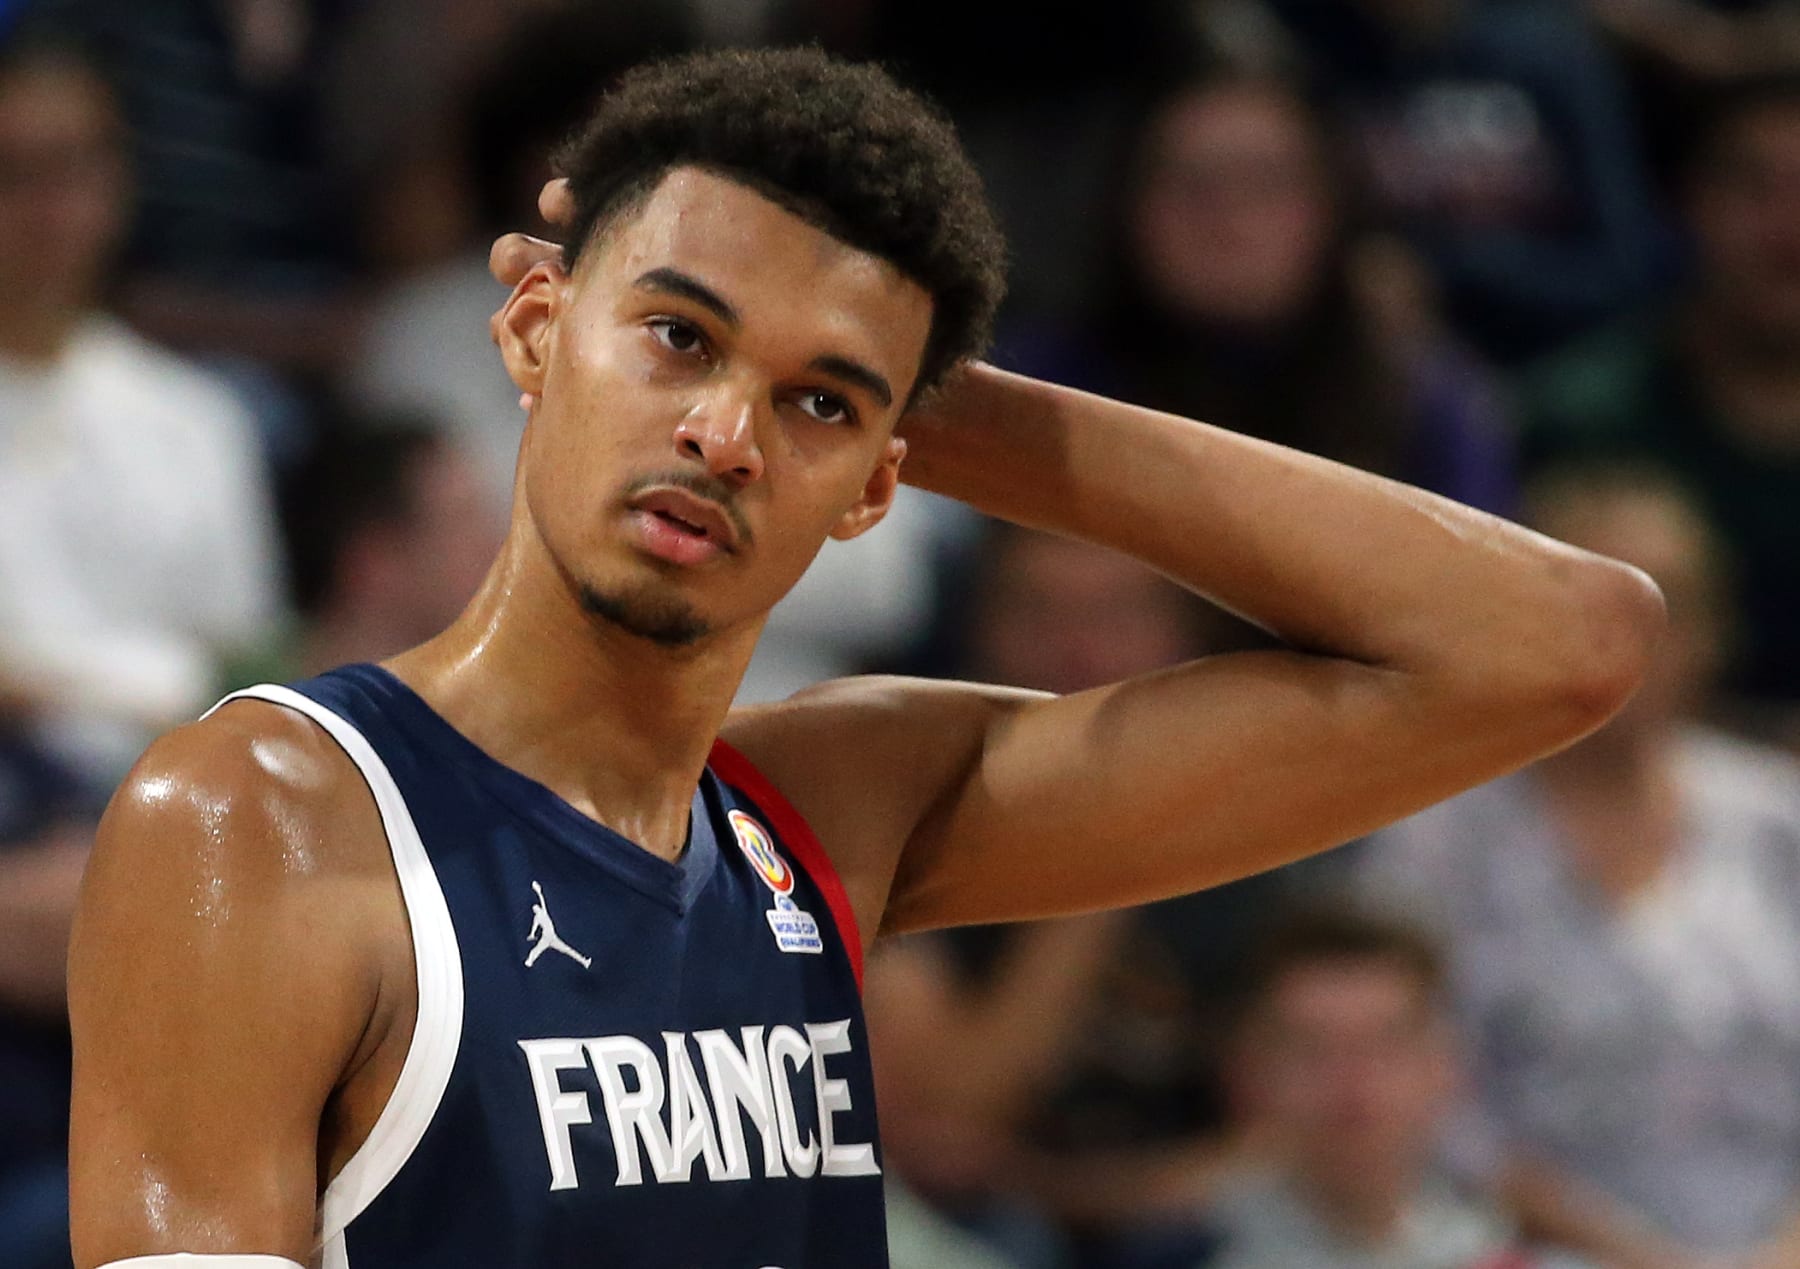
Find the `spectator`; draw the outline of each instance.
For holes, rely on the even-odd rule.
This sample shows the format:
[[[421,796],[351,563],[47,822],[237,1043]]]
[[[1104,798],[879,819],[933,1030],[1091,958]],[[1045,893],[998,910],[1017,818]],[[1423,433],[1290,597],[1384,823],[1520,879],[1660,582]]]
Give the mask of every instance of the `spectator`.
[[[1207,1208],[1204,1227],[1186,1231],[1147,1233],[1114,1262],[1121,1269],[1509,1269],[1549,1264],[1524,1254],[1508,1224],[1488,1205],[1456,1193],[1435,1165],[1458,1078],[1452,1023],[1444,999],[1444,971],[1437,945],[1411,928],[1332,909],[1294,915],[1271,932],[1243,979],[1243,1009],[1231,1041],[1230,1078],[1240,1156]]]
[[[1800,968],[1800,771],[1786,755],[1731,738],[1695,722],[1727,627],[1722,561],[1707,523],[1670,480],[1647,470],[1593,466],[1546,477],[1529,501],[1532,522],[1549,534],[1644,566],[1668,596],[1672,626],[1637,697],[1600,732],[1528,770],[1472,791],[1378,834],[1362,869],[1369,892],[1428,915],[1454,943],[1455,978],[1485,1130],[1469,1140],[1468,1159],[1502,1179],[1522,1219],[1532,1228],[1623,1268],[1700,1264],[1760,1269],[1800,1264],[1800,999],[1792,988]]]
[[[281,500],[298,628],[227,670],[226,688],[262,681],[281,682],[315,674],[345,663],[378,660],[428,639],[446,627],[474,594],[499,548],[505,525],[486,498],[473,466],[452,443],[422,426],[394,423],[371,426],[357,422],[327,430],[309,457],[285,482]]]
[[[1524,385],[1529,450],[1534,462],[1591,454],[1650,455],[1685,473],[1725,538],[1740,573],[1741,631],[1728,688],[1773,706],[1771,724],[1800,735],[1800,524],[1800,238],[1800,73],[1737,84],[1715,99],[1687,167],[1684,201],[1695,249],[1695,277],[1678,301],[1604,334],[1537,369]]]
[[[1441,284],[1452,325],[1489,356],[1508,363],[1543,351],[1628,309],[1663,279],[1668,251],[1623,79],[1575,6],[1555,0],[1372,0],[1322,6],[1309,0],[1274,0],[1313,62],[1325,72],[1349,120],[1377,213],[1424,255]]]
[[[1512,505],[1511,440],[1487,375],[1439,331],[1404,250],[1357,233],[1350,197],[1325,124],[1294,84],[1272,76],[1220,72],[1157,97],[1137,138],[1122,190],[1112,288],[1081,344],[1062,352],[1017,348],[1048,363],[1028,369],[1398,477],[1485,508],[1504,511]]]
[[[193,367],[145,341],[102,311],[98,297],[131,200],[119,119],[110,91],[80,52],[41,35],[18,34],[0,50],[0,662],[34,700],[45,727],[96,782],[111,785],[148,736],[204,704],[222,650],[259,637],[276,610],[277,582],[263,474],[248,418],[231,394]]]

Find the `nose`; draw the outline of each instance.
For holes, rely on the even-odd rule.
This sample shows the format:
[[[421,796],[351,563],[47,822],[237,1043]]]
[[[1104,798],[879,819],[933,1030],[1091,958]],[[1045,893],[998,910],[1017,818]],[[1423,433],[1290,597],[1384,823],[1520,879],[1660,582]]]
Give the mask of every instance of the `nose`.
[[[677,447],[684,455],[699,460],[710,475],[740,484],[748,484],[760,478],[764,467],[763,456],[756,435],[756,405],[746,394],[722,392],[708,396],[687,413],[676,427],[675,438]]]

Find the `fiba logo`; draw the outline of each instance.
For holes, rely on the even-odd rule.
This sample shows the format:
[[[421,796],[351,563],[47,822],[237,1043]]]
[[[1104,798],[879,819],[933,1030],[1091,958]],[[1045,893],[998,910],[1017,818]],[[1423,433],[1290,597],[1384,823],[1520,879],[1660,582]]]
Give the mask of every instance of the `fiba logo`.
[[[775,848],[772,840],[765,829],[754,818],[734,808],[727,814],[739,846],[759,876],[779,896],[789,895],[794,887],[794,877],[790,868]]]

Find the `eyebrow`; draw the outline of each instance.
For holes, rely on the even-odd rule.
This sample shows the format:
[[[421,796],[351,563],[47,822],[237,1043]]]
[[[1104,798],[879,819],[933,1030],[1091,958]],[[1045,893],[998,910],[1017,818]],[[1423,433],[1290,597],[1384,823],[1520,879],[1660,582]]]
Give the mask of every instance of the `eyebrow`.
[[[890,407],[894,399],[892,390],[887,380],[880,374],[859,362],[837,355],[823,355],[812,359],[811,368],[860,387],[874,397],[883,408]]]
[[[661,292],[685,298],[707,309],[733,330],[741,325],[739,314],[730,304],[709,287],[694,277],[667,266],[653,269],[639,276],[633,285],[640,289]]]

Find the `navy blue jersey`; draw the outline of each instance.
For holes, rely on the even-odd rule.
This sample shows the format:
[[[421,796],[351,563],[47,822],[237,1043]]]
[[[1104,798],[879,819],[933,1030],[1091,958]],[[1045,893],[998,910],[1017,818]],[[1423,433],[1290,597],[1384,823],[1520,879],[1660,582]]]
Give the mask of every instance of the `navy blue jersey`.
[[[419,1017],[395,1092],[366,1142],[327,1189],[321,1208],[322,1269],[856,1269],[887,1264],[873,1091],[860,999],[860,947],[843,889],[804,822],[738,753],[718,744],[692,802],[688,842],[678,862],[666,862],[582,815],[539,784],[489,758],[385,670],[354,665],[296,685],[243,692],[308,713],[361,768],[382,816],[410,921],[418,973]]]

